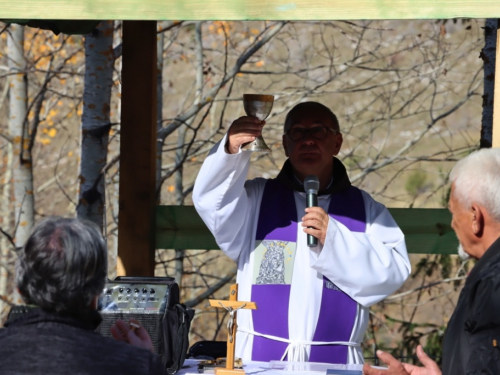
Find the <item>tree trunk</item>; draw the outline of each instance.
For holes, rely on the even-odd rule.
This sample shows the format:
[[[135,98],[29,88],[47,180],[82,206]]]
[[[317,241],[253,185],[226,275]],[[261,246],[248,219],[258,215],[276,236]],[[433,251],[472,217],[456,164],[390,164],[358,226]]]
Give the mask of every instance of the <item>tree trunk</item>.
[[[485,25],[484,31],[485,35],[485,44],[480,56],[484,63],[484,87],[483,102],[482,123],[480,145],[481,148],[492,146],[493,109],[494,97],[495,69],[497,32],[499,25],[499,19],[487,19]]]
[[[83,97],[83,108],[81,138],[80,185],[79,197],[76,216],[97,223],[102,230],[104,227],[105,205],[105,177],[102,171],[107,160],[109,131],[111,126],[110,119],[110,102],[114,61],[113,46],[113,21],[105,21],[100,23],[93,33],[86,36],[85,41],[85,81]]]
[[[164,33],[162,32],[158,35],[157,44],[157,117],[157,131],[160,131],[162,127],[163,115],[163,89],[162,85],[163,77],[163,68],[164,60],[163,56],[164,40]],[[156,163],[156,195],[158,204],[160,203],[161,191],[162,152],[164,140],[157,138]],[[158,21],[158,28],[161,29],[163,23]]]
[[[179,205],[184,205],[184,201],[185,197],[184,192],[183,177],[183,164],[185,149],[187,125],[178,127],[178,136],[175,162],[178,167],[177,171],[175,173],[175,180],[176,202]],[[196,76],[196,84],[195,105],[198,104],[201,100],[203,85],[203,56],[202,33],[202,22],[197,22],[195,28],[196,52],[197,69]],[[175,279],[181,288],[184,272],[184,264],[183,266],[185,251],[184,249],[175,249]],[[194,117],[187,123],[191,124],[194,119]]]
[[[7,307],[9,306],[4,300],[11,294],[14,281],[13,273],[14,267],[13,265],[15,253],[12,251],[13,247],[6,235],[0,234],[0,323],[3,322],[8,311]],[[1,226],[4,231],[10,226],[12,217],[11,181],[12,175],[12,144],[8,143],[5,148],[4,154],[1,155],[2,159],[6,161],[5,165],[1,168],[3,175],[1,179],[2,185],[0,199]]]
[[[108,245],[108,277],[112,280],[119,276],[127,276],[120,258],[118,255],[118,236],[116,230],[112,235],[107,237],[111,240],[111,245]],[[115,66],[117,74],[113,80],[120,80],[122,68],[121,48],[122,44],[122,38],[121,34],[122,26],[122,21],[115,21],[115,27],[118,31],[114,35],[114,48],[115,53],[114,57],[116,66]],[[117,222],[119,211],[119,179],[116,178],[111,181],[113,187],[112,192],[113,196],[110,200],[108,194],[108,202],[111,202],[111,214],[113,222]],[[121,107],[121,100],[117,100],[116,105],[116,114],[112,117],[117,121],[116,131],[119,135],[120,129]],[[121,85],[118,85],[118,95],[121,96]]]
[[[27,86],[26,63],[24,55],[24,27],[12,24],[8,35],[9,69],[11,75],[9,99],[9,130],[13,143],[13,179],[15,215],[15,230],[14,235],[16,247],[22,247],[25,243],[31,232],[34,222],[34,207],[32,161],[30,146],[30,137],[27,116]]]

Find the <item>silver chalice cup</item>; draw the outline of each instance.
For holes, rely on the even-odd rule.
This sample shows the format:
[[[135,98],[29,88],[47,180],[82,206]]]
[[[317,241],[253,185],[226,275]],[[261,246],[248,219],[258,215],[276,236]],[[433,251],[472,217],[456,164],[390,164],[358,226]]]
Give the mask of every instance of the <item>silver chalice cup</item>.
[[[244,109],[247,115],[255,117],[262,121],[266,119],[269,115],[272,109],[274,100],[274,95],[244,94],[243,99]],[[263,136],[258,136],[255,140],[244,145],[241,149],[243,151],[251,151],[267,153],[272,151],[267,145],[262,137]]]

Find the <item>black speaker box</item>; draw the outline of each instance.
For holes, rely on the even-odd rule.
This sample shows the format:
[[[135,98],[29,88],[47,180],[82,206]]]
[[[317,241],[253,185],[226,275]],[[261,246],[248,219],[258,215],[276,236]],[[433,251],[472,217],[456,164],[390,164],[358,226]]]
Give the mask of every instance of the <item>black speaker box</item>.
[[[179,288],[173,277],[118,277],[114,280],[107,282],[98,303],[98,309],[102,317],[102,322],[96,330],[103,336],[112,337],[110,329],[117,319],[121,319],[127,321],[132,318],[138,320],[148,332],[152,340],[155,352],[162,358],[167,368],[169,364],[170,350],[168,341],[168,325],[174,323],[167,321],[168,312],[179,305]]]

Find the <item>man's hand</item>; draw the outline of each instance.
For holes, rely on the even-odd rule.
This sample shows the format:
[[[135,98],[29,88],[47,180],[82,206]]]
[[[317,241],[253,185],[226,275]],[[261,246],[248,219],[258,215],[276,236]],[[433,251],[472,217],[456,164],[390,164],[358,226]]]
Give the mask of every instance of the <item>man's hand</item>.
[[[234,121],[231,125],[229,129],[226,147],[228,152],[232,154],[238,153],[241,146],[245,144],[253,141],[256,137],[261,135],[262,129],[266,122],[260,120],[255,117],[247,116],[243,116]]]
[[[422,346],[418,345],[416,352],[418,357],[424,367],[415,366],[410,364],[402,363],[389,354],[382,351],[377,351],[377,355],[384,363],[388,365],[388,370],[375,369],[367,364],[364,365],[363,370],[363,375],[441,375],[441,372],[438,366],[423,350]]]
[[[324,245],[326,237],[327,229],[329,221],[329,217],[327,213],[320,207],[310,207],[305,209],[306,215],[302,219],[302,226],[304,227],[303,231],[308,234],[310,234],[317,238],[322,245]]]
[[[111,332],[113,337],[118,341],[122,341],[130,344],[134,346],[150,350],[150,351],[154,352],[152,341],[147,331],[138,321],[134,319],[130,319],[128,323],[118,318],[115,324],[111,328]]]

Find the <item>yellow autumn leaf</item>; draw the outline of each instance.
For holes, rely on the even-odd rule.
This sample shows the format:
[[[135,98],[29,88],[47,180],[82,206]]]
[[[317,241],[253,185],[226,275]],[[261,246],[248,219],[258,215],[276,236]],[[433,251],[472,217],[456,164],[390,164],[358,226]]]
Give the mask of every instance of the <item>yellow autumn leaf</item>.
[[[73,156],[74,152],[73,151],[69,151],[67,155],[69,156],[67,157],[69,157]]]
[[[83,115],[81,114],[83,113],[81,108],[78,108],[77,111],[77,115],[79,116]]]
[[[55,117],[57,115],[57,111],[53,109],[51,109],[48,114],[48,117]]]
[[[58,131],[54,128],[51,128],[48,132],[49,137],[54,138],[56,136],[57,132]]]
[[[260,33],[260,30],[252,28],[250,31],[252,31],[250,32],[256,35]]]
[[[47,134],[48,133],[48,129],[47,128],[43,128],[42,131],[42,133]]]
[[[173,192],[175,189],[174,185],[169,185],[167,190],[170,192]]]
[[[58,106],[62,106],[63,105],[63,101],[61,100],[60,99],[57,103]]]
[[[42,138],[41,138],[39,142],[43,145],[47,145],[51,143],[51,140],[48,138],[44,138],[46,137]]]
[[[239,77],[242,77],[244,74],[240,72],[241,73],[237,73],[238,78]]]
[[[261,67],[265,65],[265,62],[262,60],[259,61],[254,64],[258,67]]]

